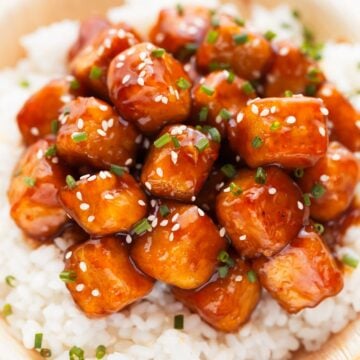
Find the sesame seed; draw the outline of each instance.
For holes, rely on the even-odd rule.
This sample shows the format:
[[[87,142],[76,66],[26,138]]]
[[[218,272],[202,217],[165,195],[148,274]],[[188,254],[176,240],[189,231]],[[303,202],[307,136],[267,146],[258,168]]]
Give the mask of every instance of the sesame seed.
[[[341,156],[339,154],[335,154],[331,157],[332,159],[332,160],[336,161],[340,160]]]
[[[155,228],[156,227],[158,223],[158,219],[156,218],[152,221],[151,226],[153,228]]]
[[[83,291],[85,287],[85,285],[83,284],[77,284],[75,288],[76,291],[79,292]]]
[[[242,241],[246,240],[247,236],[246,234],[239,236],[239,240]]]
[[[141,206],[146,206],[146,203],[142,200],[140,200],[142,199],[138,200],[138,204]]]
[[[222,182],[218,184],[217,183],[215,187],[218,192],[224,185],[224,182]]]
[[[93,176],[88,177],[87,181],[90,182],[91,182],[97,179],[97,176],[95,175],[91,175]]]
[[[108,127],[108,128],[112,128],[114,124],[114,119],[112,118],[107,121]]]
[[[355,123],[356,126],[359,130],[360,128],[360,120],[357,120]]]
[[[268,193],[271,195],[272,195],[276,194],[277,190],[275,189],[277,188],[271,187],[268,189]]]
[[[81,175],[80,180],[84,180],[89,178],[90,176],[90,174],[86,174],[82,176]]]
[[[253,113],[257,115],[259,112],[259,111],[258,107],[254,104],[251,105],[251,110]]]
[[[324,174],[320,176],[320,180],[323,182],[327,182],[329,180],[329,176],[325,174]]]
[[[155,207],[156,205],[156,200],[152,199],[150,203],[151,205],[151,207]]]
[[[277,109],[277,107],[276,106],[272,106],[270,109],[270,113],[272,114],[276,113]]]
[[[288,54],[290,50],[288,47],[282,47],[279,52],[279,55],[284,56],[288,55]]]
[[[297,204],[297,206],[299,210],[303,210],[304,208],[304,206],[302,202],[298,201]]]
[[[71,258],[72,254],[72,251],[68,251],[65,255],[65,259],[67,259],[67,260]]]
[[[77,191],[76,194],[76,198],[80,201],[84,200],[83,199],[82,194],[80,191]]]
[[[178,155],[175,151],[171,151],[170,156],[171,154],[171,160],[174,165],[176,164],[178,159]]]
[[[178,101],[180,98],[179,93],[177,89],[175,89],[175,96]]]
[[[140,63],[137,68],[140,72],[146,65],[146,63]]]
[[[95,216],[94,215],[90,215],[87,220],[90,224],[91,223],[95,220]]]
[[[122,39],[123,38],[126,36],[126,31],[125,33],[124,29],[119,29],[117,33],[118,38]]]
[[[163,96],[161,101],[162,101],[163,104],[167,104],[168,102],[168,98],[165,96]]]
[[[105,172],[104,171],[100,171],[99,176],[101,179],[105,180],[106,178],[107,177]]]
[[[128,82],[130,80],[131,76],[128,74],[124,76],[122,80],[122,84],[124,84]]]
[[[223,226],[219,231],[219,233],[220,237],[224,237],[226,232],[225,228]]]
[[[241,282],[243,279],[244,278],[240,275],[238,275],[235,277],[235,281],[237,282]]]
[[[131,235],[127,234],[125,240],[127,244],[130,244],[132,242],[132,238]]]
[[[55,164],[59,163],[59,158],[57,157],[53,157],[51,161],[51,162]]]
[[[124,65],[124,63],[122,62],[117,62],[115,66],[117,68],[122,68]]]
[[[152,187],[150,182],[146,181],[148,182],[145,182],[145,186],[147,189],[151,190]]]
[[[139,55],[140,60],[143,61],[146,59],[147,55],[147,53],[145,52],[141,52]]]
[[[158,167],[156,170],[156,174],[160,177],[163,177],[163,170],[162,169]]]
[[[140,76],[137,80],[138,85],[140,86],[144,86],[145,83],[143,78],[141,77]]]
[[[157,217],[154,215],[149,215],[147,219],[150,221],[152,221]]]
[[[140,134],[136,137],[135,142],[137,144],[141,143],[142,139],[142,134]]]
[[[43,158],[43,154],[44,154],[42,149],[39,149],[36,156],[39,160]]]
[[[157,95],[156,97],[155,95],[154,101],[157,103],[161,101],[162,99],[162,95]]]
[[[296,117],[294,116],[288,116],[287,118],[286,116],[285,122],[288,124],[292,124],[296,123]]]
[[[223,189],[223,192],[228,193],[226,192],[230,192],[230,187],[227,187]]]
[[[86,203],[81,203],[80,205],[80,209],[84,211],[88,210],[90,207],[90,205]]]
[[[102,123],[102,129],[106,132],[108,129],[108,124],[106,120],[103,120]]]
[[[325,128],[323,127],[319,127],[318,129],[321,136],[325,137],[326,133]]]
[[[240,162],[241,158],[238,154],[235,159],[237,161],[235,162]]]
[[[106,105],[101,104],[99,107],[100,110],[103,111],[107,111],[108,110],[108,106]]]
[[[241,123],[241,122],[244,118],[244,114],[243,112],[239,112],[237,115],[236,119],[237,123]]]
[[[174,239],[174,234],[172,231],[169,236],[169,241],[173,241]]]
[[[38,136],[40,133],[38,128],[34,127],[33,126],[30,130],[31,134],[34,136]]]
[[[329,110],[325,107],[321,107],[320,109],[321,113],[325,116],[329,115]]]
[[[146,73],[146,71],[144,70],[142,70],[139,75],[140,79],[141,78],[145,77]]]
[[[101,129],[97,129],[97,132],[100,136],[105,137],[106,136],[106,132],[105,131]]]
[[[85,262],[81,261],[79,264],[79,267],[82,272],[86,272],[87,270],[87,266]]]
[[[219,124],[222,122],[222,117],[218,115],[215,120],[216,123]]]
[[[175,231],[174,232],[180,229],[180,224],[176,223],[176,225],[175,223],[171,229],[171,231]]]
[[[163,227],[168,225],[168,221],[169,220],[165,219],[160,222],[160,226],[162,226]]]
[[[171,220],[174,224],[175,223],[179,217],[179,213],[175,213],[177,214],[174,214]]]
[[[113,200],[114,198],[115,197],[111,194],[107,193],[104,195],[104,199],[109,200]]]
[[[127,50],[127,55],[133,55],[135,53],[135,49],[133,48],[129,48],[131,49]]]
[[[133,160],[132,158],[129,158],[125,161],[125,165],[128,166],[132,164]]]
[[[270,110],[266,108],[262,110],[260,114],[260,116],[265,117],[263,116],[268,116],[270,112]]]
[[[94,289],[93,291],[92,289],[91,295],[94,297],[99,297],[100,295],[100,291],[98,289]]]
[[[84,120],[81,118],[80,117],[77,121],[77,127],[79,130],[83,129],[84,125]]]
[[[196,200],[196,196],[192,196],[191,199],[192,203],[193,202]]]
[[[199,207],[197,210],[200,217],[201,215],[201,217],[205,215],[204,211],[201,209]]]
[[[60,99],[63,103],[67,103],[71,101],[72,100],[72,96],[68,95],[64,95],[60,97]]]

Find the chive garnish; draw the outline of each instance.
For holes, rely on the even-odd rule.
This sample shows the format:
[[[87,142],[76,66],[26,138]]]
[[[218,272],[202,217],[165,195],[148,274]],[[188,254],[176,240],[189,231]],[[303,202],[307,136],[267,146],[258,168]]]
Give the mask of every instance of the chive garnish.
[[[19,85],[23,88],[27,88],[31,85],[30,84],[28,80],[23,80],[19,82]]]
[[[171,138],[174,145],[175,149],[177,149],[181,147],[179,140],[176,138],[178,137],[172,136],[172,138]]]
[[[248,95],[252,94],[255,90],[251,83],[247,81],[245,82],[244,82],[242,86],[242,90],[244,91],[246,95]]]
[[[324,233],[325,229],[323,225],[319,223],[315,223],[314,226],[314,228],[317,234],[318,233],[320,235]]]
[[[151,53],[151,55],[155,57],[155,58],[159,58],[163,57],[164,53],[165,55],[165,50],[161,48],[157,48],[159,49],[154,49]]]
[[[77,275],[75,271],[69,270],[63,270],[59,275],[60,280],[61,280],[66,283],[71,283],[76,281]]]
[[[191,85],[190,82],[185,79],[186,78],[180,77],[182,78],[179,78],[176,82],[177,85],[180,89],[185,90],[189,88],[190,88]]]
[[[96,359],[100,360],[104,358],[106,354],[106,347],[103,345],[99,345],[96,349]]]
[[[117,176],[122,176],[126,170],[126,168],[125,167],[114,164],[113,163],[110,167],[110,172]]]
[[[170,211],[167,205],[161,205],[159,209],[161,216],[164,217],[168,216],[170,213]]]
[[[174,316],[174,328],[178,330],[182,330],[184,327],[184,315],[180,314]]]
[[[222,108],[219,113],[219,115],[223,120],[227,120],[231,119],[232,114],[231,113],[230,111],[225,108]]]
[[[207,43],[212,44],[214,44],[217,40],[219,35],[218,31],[214,30],[210,30],[207,35]]]
[[[184,48],[190,53],[195,53],[197,51],[198,47],[199,46],[195,43],[188,43],[184,45]]]
[[[346,265],[347,265],[353,268],[357,268],[357,267],[359,263],[359,259],[356,258],[348,254],[345,254],[342,258],[342,262]]]
[[[76,181],[73,176],[69,175],[67,175],[66,178],[66,183],[70,190],[74,189],[76,185]]]
[[[12,307],[10,304],[6,304],[3,306],[2,313],[3,317],[5,317],[9,316],[13,314]]]
[[[212,88],[206,85],[201,85],[201,87],[200,88],[202,92],[209,96],[211,96],[214,94],[215,90]]]
[[[227,276],[229,269],[230,268],[226,265],[224,265],[219,267],[218,268],[218,273],[220,278],[225,278]]]
[[[271,30],[268,30],[264,35],[264,36],[268,41],[272,41],[276,36],[276,33]]]
[[[271,131],[275,131],[279,129],[280,127],[281,129],[281,124],[280,122],[276,120],[277,121],[275,121],[270,125],[270,129]]]
[[[255,182],[259,184],[265,184],[267,179],[267,175],[265,169],[261,167],[258,167],[255,174]]]
[[[305,193],[303,195],[304,205],[307,206],[311,206],[311,200],[309,194]]]
[[[52,356],[52,353],[50,349],[46,348],[42,348],[39,353],[41,357],[42,356],[44,358],[48,358]]]
[[[209,133],[213,141],[220,143],[221,141],[221,135],[217,128],[213,127],[212,127],[208,129],[208,133]]]
[[[205,106],[201,108],[199,114],[199,121],[203,122],[204,120],[205,122],[208,116],[209,108]]]
[[[308,84],[305,88],[305,95],[310,96],[314,96],[316,93],[316,85],[314,84]]]
[[[34,345],[34,349],[41,349],[42,345],[43,335],[42,333],[37,333],[35,334]]]
[[[221,63],[214,61],[209,64],[209,67],[210,71],[220,70],[224,70],[229,69],[231,68],[230,64],[226,63]]]
[[[96,66],[92,66],[91,70],[90,71],[89,78],[93,80],[95,80],[99,79],[102,75],[102,69]]]
[[[232,259],[227,251],[223,250],[221,250],[217,257],[218,261],[219,261],[225,264],[229,267],[233,267],[235,263],[233,259]]]
[[[14,277],[15,276],[9,275],[5,277],[5,281],[7,285],[14,288],[15,286],[16,278]]]
[[[318,80],[317,76],[321,73],[321,70],[317,68],[313,68],[309,70],[307,74],[308,79],[310,79],[312,81],[317,82]]]
[[[77,143],[82,142],[87,140],[87,133],[85,132],[74,132],[71,136],[72,140]]]
[[[203,138],[199,140],[195,145],[195,146],[199,152],[203,152],[209,145],[209,140],[207,138]]]
[[[47,157],[51,157],[55,156],[57,151],[56,146],[54,143],[53,145],[52,145],[46,150],[45,155]]]
[[[300,168],[296,168],[294,171],[294,176],[297,178],[302,178],[304,175],[304,169]]]
[[[70,89],[72,90],[76,90],[80,88],[80,84],[78,80],[76,79],[74,79],[70,81]]]
[[[147,219],[148,218],[145,218],[136,223],[133,229],[133,232],[138,235],[140,235],[144,233],[149,230],[151,230],[151,226]]]
[[[248,34],[244,33],[245,34],[237,34],[233,35],[233,39],[236,45],[241,45],[247,43],[249,39]]]
[[[232,71],[228,71],[227,82],[231,84],[232,83],[234,82],[235,78],[235,73]]]
[[[249,282],[251,283],[255,283],[257,280],[257,275],[255,271],[253,270],[251,270],[247,272],[247,277]]]
[[[311,191],[313,197],[317,199],[323,196],[326,190],[325,190],[324,186],[319,183],[316,183],[313,187]]]
[[[236,24],[240,26],[244,26],[245,24],[245,20],[238,17],[236,17],[233,19]]]
[[[258,136],[257,136],[253,138],[252,143],[252,147],[256,149],[260,148],[263,144],[263,140]]]
[[[26,176],[25,178],[24,176],[24,182],[26,186],[30,187],[34,187],[36,183],[36,179],[31,177]]]
[[[69,360],[85,360],[84,354],[84,350],[76,346],[73,346],[69,351]]]
[[[231,182],[229,186],[230,187],[230,191],[233,195],[237,196],[242,194],[243,191],[241,187],[237,185],[233,182]]]
[[[225,176],[229,178],[233,178],[236,174],[236,170],[234,166],[231,164],[226,164],[221,167],[221,171]]]
[[[58,133],[59,127],[59,121],[55,119],[53,120],[52,120],[50,125],[51,131],[52,134],[55,135]]]
[[[284,92],[284,96],[287,97],[292,97],[293,96],[293,92],[291,90],[287,90]]]
[[[168,133],[166,133],[162,135],[154,141],[154,146],[157,148],[161,148],[167,144],[172,140],[170,134]]]

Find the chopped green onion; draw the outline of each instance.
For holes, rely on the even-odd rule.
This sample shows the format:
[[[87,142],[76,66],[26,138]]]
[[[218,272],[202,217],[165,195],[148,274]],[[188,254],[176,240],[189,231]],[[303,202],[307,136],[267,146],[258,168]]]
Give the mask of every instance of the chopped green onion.
[[[182,5],[182,3],[181,5],[180,3],[176,5],[177,12],[179,16],[182,16],[184,13],[184,9]]]
[[[210,87],[205,85],[201,85],[200,89],[201,89],[202,92],[209,96],[212,96],[213,95],[215,91],[214,89]]]
[[[155,57],[155,58],[159,58],[163,57],[164,53],[165,55],[165,50],[161,48],[157,48],[159,49],[154,49],[151,53],[151,55]]]
[[[313,197],[317,199],[321,197],[325,194],[326,190],[322,184],[318,183],[316,183],[313,187],[311,191]]]
[[[69,175],[67,175],[66,178],[66,183],[70,190],[74,189],[76,185],[76,181],[73,176]]]
[[[308,80],[309,78],[312,82],[313,81],[317,82],[318,80],[318,76],[321,72],[321,70],[317,68],[312,68],[312,70],[311,68],[307,74]]]
[[[276,33],[270,30],[268,30],[264,35],[264,36],[268,41],[272,41],[276,36]]]
[[[307,206],[311,206],[311,200],[309,194],[305,193],[303,195],[304,205]]]
[[[242,194],[243,191],[241,187],[237,185],[233,182],[231,182],[229,188],[230,186],[230,191],[233,195],[237,196]]]
[[[106,354],[106,347],[103,345],[99,345],[96,349],[96,359],[99,359],[100,360],[104,358]]]
[[[214,27],[218,27],[220,24],[220,20],[218,16],[214,15],[213,15],[211,19],[211,25]]]
[[[185,79],[186,78],[180,77],[182,78],[179,78],[176,82],[177,85],[180,89],[185,90],[189,88],[190,88],[191,85],[190,82]]]
[[[169,133],[165,133],[154,141],[154,146],[157,148],[161,148],[167,144],[171,141],[172,141],[172,139]]]
[[[168,216],[170,213],[170,211],[167,205],[161,205],[159,209],[161,216],[164,217]]]
[[[281,23],[281,27],[285,29],[290,29],[291,27],[292,26],[288,23],[285,22]]]
[[[239,26],[244,26],[245,24],[245,20],[238,17],[236,17],[233,19],[235,23]]]
[[[210,30],[207,35],[207,43],[212,44],[214,44],[217,40],[219,35],[218,31],[214,30]]]
[[[122,176],[126,170],[126,168],[125,167],[113,164],[110,167],[110,172],[117,176]]]
[[[55,156],[57,151],[56,146],[54,143],[53,145],[52,145],[46,150],[45,155],[47,157],[51,157]]]
[[[184,327],[184,315],[180,314],[174,316],[174,328],[178,330],[182,330]]]
[[[294,176],[297,178],[302,178],[304,175],[304,169],[300,168],[296,168],[294,171]]]
[[[5,317],[9,316],[13,314],[12,307],[10,304],[6,304],[3,306],[2,313],[3,317]]]
[[[230,69],[231,65],[227,63],[211,62],[209,65],[209,67],[210,71],[221,70],[223,70]]]
[[[16,278],[14,277],[15,276],[9,275],[5,277],[5,281],[7,285],[14,288],[15,286]]]
[[[152,229],[151,225],[150,224],[147,219],[148,218],[145,218],[136,223],[133,229],[133,232],[138,235],[140,235],[147,231]]]
[[[259,184],[265,184],[267,179],[267,175],[265,169],[261,167],[258,167],[256,171],[255,178],[255,182]]]
[[[76,346],[73,346],[69,351],[69,360],[85,360],[84,351],[84,350]]]
[[[217,128],[213,127],[212,127],[208,129],[208,133],[209,133],[213,141],[220,143],[221,141],[221,135]]]
[[[232,83],[234,82],[235,78],[235,73],[232,71],[228,71],[227,82],[231,84]]]
[[[34,345],[34,349],[41,349],[42,345],[43,335],[42,333],[37,333],[35,334]]]
[[[254,88],[250,82],[246,81],[242,86],[242,90],[246,93],[245,94],[249,95],[253,93],[255,91]]]
[[[97,80],[98,79],[102,76],[102,71],[103,73],[102,69],[96,66],[92,66],[91,70],[90,71],[89,78],[93,80]]]
[[[258,136],[256,136],[252,141],[252,147],[256,149],[260,148],[263,144],[263,140]]]
[[[285,97],[292,97],[293,96],[293,92],[290,90],[286,90],[284,93]]]
[[[305,27],[303,31],[304,42],[303,43],[301,47],[302,52],[306,55],[314,59],[315,60],[319,60],[323,57],[321,53],[323,49],[324,45],[320,43],[315,42],[313,33],[307,28]]]
[[[270,125],[270,129],[271,131],[275,131],[279,129],[280,127],[281,129],[281,123],[277,120],[275,121]]]
[[[71,136],[72,140],[77,143],[81,142],[86,141],[88,137],[86,132],[74,132]]]
[[[229,267],[233,267],[235,263],[233,259],[232,259],[227,251],[223,250],[218,254],[217,259],[217,260],[229,266]]]
[[[77,275],[75,271],[69,270],[64,270],[59,274],[59,278],[64,282],[67,283],[71,283],[76,281]]]
[[[177,149],[181,147],[179,140],[176,138],[178,137],[172,136],[172,141],[174,145],[175,149]]]
[[[201,138],[195,145],[195,146],[199,152],[203,152],[209,145],[209,140],[206,138]]]
[[[201,108],[199,114],[199,121],[203,122],[204,120],[205,122],[208,116],[209,108],[205,106]]]
[[[196,52],[198,48],[198,44],[194,43],[188,43],[184,45],[184,48],[190,53],[194,53]]]
[[[227,120],[231,119],[232,115],[232,113],[225,108],[222,108],[219,113],[219,115],[223,120]]]
[[[255,283],[257,280],[257,275],[255,271],[253,270],[251,270],[247,272],[247,277],[249,282],[251,283]]]
[[[237,34],[233,35],[233,39],[236,45],[241,45],[247,43],[249,39],[248,34],[244,33],[242,34]]]
[[[345,254],[342,258],[342,262],[347,265],[353,268],[357,268],[357,267],[359,263],[359,259],[356,258],[348,254]]]
[[[42,356],[44,358],[48,358],[52,356],[52,353],[50,349],[46,348],[42,348],[39,353],[41,357]]]
[[[318,233],[320,235],[324,233],[325,229],[323,225],[319,223],[315,223],[314,226],[314,228],[317,234]]]
[[[24,80],[20,81],[19,85],[23,88],[27,88],[31,85],[30,84],[28,80]]]
[[[233,178],[236,174],[236,170],[234,166],[231,164],[226,164],[220,168],[222,169],[221,170],[224,175],[229,178]]]
[[[80,84],[78,80],[74,78],[74,79],[70,81],[70,89],[72,90],[76,90],[80,88]]]
[[[59,121],[55,119],[53,121],[52,119],[50,126],[52,135],[56,135],[59,129]]]
[[[24,176],[24,182],[26,185],[26,186],[30,187],[34,187],[36,183],[36,179],[35,179],[31,177],[26,176],[25,178]]]
[[[218,267],[218,273],[220,278],[225,278],[227,276],[229,269],[230,268],[226,265],[222,265],[224,266]]]

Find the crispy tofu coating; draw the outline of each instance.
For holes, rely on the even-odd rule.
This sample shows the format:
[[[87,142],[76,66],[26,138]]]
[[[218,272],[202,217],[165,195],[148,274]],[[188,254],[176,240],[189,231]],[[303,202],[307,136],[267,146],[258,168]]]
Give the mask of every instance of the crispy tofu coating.
[[[238,256],[233,256],[234,264],[229,270],[225,277],[221,277],[216,274],[210,281],[200,288],[191,290],[186,290],[173,287],[172,291],[176,298],[192,310],[196,312],[207,322],[216,329],[227,332],[232,332],[238,330],[240,326],[247,322],[260,299],[261,291],[261,287],[255,273],[248,264]]]
[[[141,175],[141,181],[148,190],[155,196],[185,201],[194,201],[196,196],[201,189],[211,169],[213,162],[217,159],[219,150],[219,143],[213,140],[210,135],[185,125],[173,125],[165,128],[160,134],[151,147],[143,167]]]
[[[115,57],[110,66],[108,76],[108,85],[110,97],[119,112],[126,120],[137,125],[140,130],[147,134],[154,134],[167,124],[185,121],[189,115],[191,106],[190,93],[191,81],[180,63],[164,50],[156,47],[150,43],[141,43]]]
[[[298,236],[285,248],[280,253],[269,258],[262,258],[255,260],[254,265],[261,283],[288,313],[295,313],[307,307],[314,307],[327,297],[333,296],[340,292],[343,286],[342,274],[337,265],[329,250],[318,234],[313,231],[310,226],[301,230]]]
[[[146,215],[147,211],[147,197],[133,177],[124,170],[121,175],[115,175],[107,171],[101,171],[97,174],[93,175],[85,175],[80,180],[65,187],[60,190],[59,197],[61,203],[69,215],[88,233],[92,235],[102,236],[120,232],[129,232],[134,224]],[[117,168],[117,172],[121,169]]]
[[[186,289],[193,289],[205,283],[212,276],[218,262],[217,257],[220,251],[226,249],[226,239],[220,236],[217,228],[210,218],[201,209],[194,205],[190,205],[173,202],[164,202],[156,210],[152,217],[152,229],[136,238],[131,249],[131,257],[142,271],[156,279],[175,286]]]
[[[197,6],[179,6],[177,7],[167,8],[160,11],[156,23],[150,31],[149,36],[152,43],[164,49],[178,57],[183,59],[192,54],[200,44],[204,38],[206,33],[210,26],[211,13],[208,8]]]
[[[231,239],[233,245],[240,254],[251,258],[261,255],[270,256],[277,253],[289,243],[297,234],[301,228],[306,217],[301,191],[296,184],[284,171],[276,167],[268,167],[255,170],[241,170],[235,178],[221,191],[216,200],[216,213],[219,221],[225,228],[228,235]]]
[[[56,79],[51,81],[31,96],[25,103],[17,115],[17,122],[24,141],[26,145],[30,145],[36,142],[36,141],[49,135],[56,135],[58,127],[58,118],[66,104],[78,96],[82,95],[84,92],[79,83],[73,76],[67,76],[66,78]]]
[[[217,68],[231,68],[238,76],[247,80],[259,79],[265,72],[273,55],[273,51],[270,44],[264,37],[249,30],[239,25],[234,22],[222,17],[219,22],[218,26],[210,28],[199,48],[196,55],[198,67],[204,71],[211,71]]]
[[[266,97],[281,97],[286,95],[286,92],[291,92],[295,94],[303,94],[309,96],[314,96],[320,85],[325,81],[325,77],[317,63],[302,52],[298,47],[288,40],[285,40],[274,43],[275,54],[273,62],[269,70],[266,75],[266,79],[264,87],[264,93]]]
[[[270,164],[277,164],[286,168],[312,167],[319,159],[325,156],[328,143],[327,116],[328,112],[321,100],[307,97],[290,97],[288,98],[268,98],[252,100],[236,118],[228,121],[228,139],[233,150],[243,157],[247,164],[251,167],[255,167]]]
[[[65,255],[65,270],[62,274],[71,280],[67,282],[67,287],[75,302],[85,314],[91,317],[109,314],[120,311],[125,307],[147,295],[152,289],[154,281],[147,276],[141,273],[134,265],[129,256],[127,247],[120,238],[112,237],[104,237],[100,239],[91,239],[85,242],[69,248]]]
[[[311,217],[320,221],[327,221],[335,219],[343,213],[349,206],[353,199],[359,178],[359,168],[357,159],[350,151],[338,142],[331,142],[329,146],[325,157],[319,160],[314,167],[308,168],[304,170],[304,174],[299,180],[299,185],[304,193],[309,194],[311,204],[310,211]]]
[[[17,165],[10,183],[8,194],[9,201],[11,208],[10,212],[11,216],[19,227],[23,230],[26,235],[37,240],[45,240],[53,238],[60,232],[67,221],[66,213],[60,204],[57,198],[59,190],[65,183],[65,179],[67,172],[66,168],[61,164],[56,156],[56,149],[52,140],[39,140],[29,147],[22,156]]]
[[[315,95],[323,100],[325,106],[329,112],[329,125],[331,129],[331,139],[336,140],[340,142],[352,151],[360,151],[360,114],[352,105],[346,97],[337,90],[335,86],[330,83],[325,83]]]
[[[256,92],[250,83],[239,78],[232,72],[226,70],[212,72],[205,77],[202,82],[195,86],[192,91],[192,95],[193,113],[197,124],[202,125],[209,125],[217,128],[222,136],[226,136],[227,122],[231,119],[236,119],[237,115],[245,107],[248,100],[256,97]]]
[[[109,66],[114,57],[121,52],[142,41],[139,36],[127,23],[119,23],[103,30],[94,37],[90,44],[82,49],[73,59],[70,64],[70,71],[81,83],[100,97],[108,100],[107,75]]]
[[[57,137],[56,143],[59,155],[68,163],[74,166],[84,164],[98,168],[109,168],[110,164],[123,165],[130,165],[134,162],[138,145],[136,140],[139,134],[134,126],[122,119],[112,107],[112,106],[105,102],[92,97],[88,98],[79,97],[67,105]]]

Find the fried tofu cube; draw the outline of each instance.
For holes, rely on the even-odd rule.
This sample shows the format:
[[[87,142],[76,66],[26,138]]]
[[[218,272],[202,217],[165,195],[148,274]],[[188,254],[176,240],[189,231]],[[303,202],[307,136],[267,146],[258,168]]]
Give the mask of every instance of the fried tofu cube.
[[[266,75],[266,81],[264,87],[264,91],[265,97],[280,97],[285,96],[286,92],[290,91],[295,94],[303,94],[309,96],[314,96],[317,90],[325,80],[325,77],[323,73],[316,62],[303,53],[298,47],[288,40],[274,42],[274,48],[275,52],[274,59],[270,68]]]
[[[144,164],[141,175],[141,181],[148,190],[155,196],[185,201],[194,201],[201,188],[210,172],[212,165],[218,156],[219,148],[219,143],[211,139],[211,136],[189,126],[183,125],[175,125],[164,128],[164,129],[151,147]]]
[[[134,240],[130,253],[137,266],[144,272],[153,278],[178,287],[186,289],[196,288],[209,280],[216,268],[218,253],[226,248],[226,239],[221,237],[217,228],[210,218],[201,209],[194,205],[190,205],[173,202],[165,202],[155,209],[155,213],[151,217],[152,221],[151,225],[152,229],[142,234]]]
[[[243,115],[238,115],[236,119],[231,119],[228,123],[228,136],[231,147],[242,157],[250,167],[255,167],[270,164],[277,164],[286,168],[300,168],[313,166],[321,158],[325,156],[328,144],[327,111],[320,99],[301,97],[255,99],[249,102],[243,111]]]
[[[98,96],[104,99],[108,100],[109,96],[107,85],[107,75],[109,66],[114,57],[121,52],[140,42],[141,40],[138,34],[126,23],[120,23],[110,27],[106,27],[94,37],[90,44],[82,49],[70,62],[70,71],[82,84],[92,91]]]
[[[59,194],[60,201],[69,215],[87,232],[92,235],[102,236],[120,232],[127,232],[131,230],[132,226],[146,215],[147,211],[147,199],[145,194],[132,176],[124,170],[122,174],[115,175],[107,171],[101,171],[97,174],[91,176],[88,174],[80,178],[79,181],[70,183],[67,187],[62,188]]]
[[[331,140],[335,140],[340,142],[352,151],[360,151],[360,114],[352,105],[346,97],[339,92],[333,84],[325,83],[317,92],[316,96],[322,99],[326,108],[329,110],[329,126],[331,129]]]
[[[221,191],[216,200],[216,212],[218,220],[225,229],[235,248],[241,255],[252,258],[260,255],[271,256],[277,253],[289,243],[297,234],[301,228],[306,215],[301,191],[294,181],[282,170],[276,167],[270,167],[254,170],[242,169],[234,179]]]
[[[39,140],[29,147],[22,156],[17,165],[10,183],[8,194],[9,201],[11,209],[10,212],[11,216],[19,227],[30,237],[41,241],[53,238],[59,234],[67,221],[66,213],[59,202],[57,197],[60,188],[65,185],[65,178],[67,174],[66,168],[60,163],[56,155],[56,149],[52,140]]]
[[[207,284],[198,289],[186,290],[173,287],[172,291],[176,299],[183,303],[192,310],[198,313],[202,319],[218,330],[228,332],[232,332],[238,330],[240,326],[246,323],[259,302],[261,293],[261,287],[254,271],[250,268],[249,264],[240,258],[233,256],[234,264],[229,270],[225,277],[221,277],[216,274]]]
[[[59,276],[64,280],[69,291],[75,302],[85,314],[91,317],[105,315],[117,312],[145,296],[152,290],[154,281],[147,276],[141,273],[134,265],[129,256],[127,247],[121,239],[116,237],[104,237],[99,239],[91,239],[83,243],[75,245],[68,249],[65,255],[65,271]]]
[[[209,74],[205,77],[202,82],[198,84],[193,88],[192,95],[193,113],[197,124],[202,125],[209,125],[217,128],[222,136],[226,136],[227,122],[231,119],[236,119],[237,115],[246,106],[246,102],[257,95],[250,83],[241,79],[234,75],[231,71],[224,70],[222,71],[216,71]]]
[[[58,118],[61,113],[65,105],[76,97],[82,95],[84,92],[77,80],[71,76],[65,78],[57,79],[51,81],[32,95],[25,103],[17,115],[17,122],[24,141],[26,145],[31,145],[40,139],[50,135],[56,135],[58,128]]]
[[[191,81],[180,63],[164,50],[157,48],[152,43],[142,43],[132,47],[116,56],[111,63],[108,75],[108,86],[111,100],[121,115],[130,122],[136,124],[141,131],[149,135],[157,132],[168,123],[175,123],[185,121],[190,113],[190,91]]]
[[[100,169],[109,168],[111,164],[119,165],[130,165],[134,162],[138,145],[136,140],[139,134],[134,126],[121,118],[109,104],[93,97],[87,98],[80,97],[68,104],[66,108],[66,112],[62,119],[62,124],[59,130],[56,143],[59,155],[68,163],[75,166],[86,164]]]
[[[340,292],[343,286],[343,281],[342,274],[329,250],[318,234],[314,232],[311,228],[304,228],[294,240],[285,248],[279,253],[269,258],[261,258],[253,262],[261,283],[288,313],[295,313],[307,307],[314,307],[326,298],[333,296]]]
[[[359,178],[359,166],[356,157],[346,148],[338,142],[330,142],[325,158],[320,159],[313,167],[304,170],[304,174],[298,181],[303,192],[309,194],[311,203],[310,210],[311,217],[320,221],[327,221],[335,219],[341,215],[350,205],[354,197],[356,188]]]

